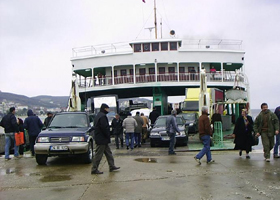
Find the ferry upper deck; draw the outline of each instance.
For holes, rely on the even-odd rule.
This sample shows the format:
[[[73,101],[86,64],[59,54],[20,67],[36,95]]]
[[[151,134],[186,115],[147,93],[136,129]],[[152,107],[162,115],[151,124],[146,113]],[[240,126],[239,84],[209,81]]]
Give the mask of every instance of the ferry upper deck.
[[[92,96],[111,94],[118,94],[119,98],[124,98],[144,96],[152,96],[158,91],[168,96],[185,95],[185,88],[196,87],[200,87],[200,71],[204,68],[207,75],[207,87],[215,87],[225,90],[230,89],[237,84],[242,88],[246,88],[247,82],[245,78],[236,78],[237,73],[245,74],[244,59],[245,52],[242,49],[242,41],[238,40],[184,40],[172,38],[170,39],[161,39],[134,41],[129,43],[121,43],[81,47],[72,49],[72,58],[71,58],[73,74],[77,77],[80,96],[83,103],[83,98],[88,98]]]

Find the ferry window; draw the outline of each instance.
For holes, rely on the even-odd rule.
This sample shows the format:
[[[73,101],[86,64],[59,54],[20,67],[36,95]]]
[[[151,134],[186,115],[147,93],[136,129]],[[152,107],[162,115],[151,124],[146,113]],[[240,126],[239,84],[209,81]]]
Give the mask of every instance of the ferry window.
[[[195,111],[199,110],[199,101],[185,101],[183,105],[183,111],[185,107],[186,108],[187,108],[188,111]]]
[[[165,67],[159,67],[159,74],[164,74],[165,72]]]
[[[189,72],[194,73],[196,72],[194,67],[188,67],[188,72],[191,73]]]
[[[152,51],[159,51],[159,43],[152,43]]]
[[[117,70],[114,70],[114,77],[117,77]]]
[[[129,70],[130,74],[131,75],[135,74],[134,73],[133,69],[131,69]]]
[[[170,50],[177,50],[177,42],[170,42]]]
[[[146,52],[150,51],[150,43],[147,43],[143,44],[143,51]]]
[[[140,68],[139,71],[140,76],[141,75],[145,75],[146,73],[146,69],[144,68]]]
[[[161,45],[161,50],[164,51],[168,50],[168,43],[166,42],[162,42]]]
[[[149,68],[149,74],[155,74],[155,68]]]
[[[175,67],[168,67],[168,72],[171,73],[175,73]]]
[[[134,44],[134,52],[141,52],[141,44]]]
[[[126,69],[122,69],[121,71],[120,69],[121,76],[126,76],[127,74],[127,73]]]
[[[179,67],[179,73],[185,73],[185,67]]]

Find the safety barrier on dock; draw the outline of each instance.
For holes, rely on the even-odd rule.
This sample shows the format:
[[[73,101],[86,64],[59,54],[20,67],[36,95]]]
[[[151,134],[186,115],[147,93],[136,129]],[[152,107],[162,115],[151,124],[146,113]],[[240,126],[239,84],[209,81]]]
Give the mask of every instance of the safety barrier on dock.
[[[223,138],[222,123],[220,122],[214,122],[214,130],[215,130],[213,134],[213,142],[215,147],[218,147],[222,148],[224,146],[223,142]]]

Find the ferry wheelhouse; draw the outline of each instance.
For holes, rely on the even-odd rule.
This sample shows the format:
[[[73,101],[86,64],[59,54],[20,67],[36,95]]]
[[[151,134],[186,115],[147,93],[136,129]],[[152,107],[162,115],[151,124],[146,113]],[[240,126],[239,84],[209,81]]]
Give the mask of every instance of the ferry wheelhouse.
[[[172,38],[168,39],[162,39],[142,40],[125,43],[120,43],[72,48],[72,58],[71,58],[73,74],[77,86],[76,90],[77,94],[81,100],[81,110],[85,109],[87,100],[92,97],[102,95],[117,94],[119,98],[128,98],[145,96],[149,96],[153,97],[153,105],[157,107],[161,114],[167,114],[168,110],[167,96],[172,96],[185,95],[185,88],[199,88],[201,85],[200,74],[203,69],[206,73],[207,88],[217,88],[225,92],[237,87],[237,88],[246,93],[248,89],[249,84],[245,74],[245,70],[244,59],[245,53],[242,49],[242,40],[187,40]],[[240,101],[245,104],[248,99],[247,95]],[[236,98],[230,101],[235,104]]]

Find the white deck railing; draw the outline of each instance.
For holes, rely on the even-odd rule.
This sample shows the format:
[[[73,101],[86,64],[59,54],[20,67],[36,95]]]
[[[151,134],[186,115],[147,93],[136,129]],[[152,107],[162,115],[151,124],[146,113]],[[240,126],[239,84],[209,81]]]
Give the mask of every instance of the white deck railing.
[[[135,79],[135,84],[141,83],[160,82],[199,82],[200,78],[199,73],[181,73],[180,72],[179,77],[177,73],[167,73],[163,74],[158,74],[157,76],[157,80],[155,74],[149,74],[143,75],[137,74],[135,75],[136,81]],[[81,77],[78,82],[79,87],[88,87],[86,88],[97,87],[114,85],[127,84],[134,84],[134,76],[132,75],[128,75],[126,76],[120,76],[114,77],[114,82],[112,81],[112,77],[110,76],[104,76],[100,78],[96,78],[92,79],[92,77],[86,77],[88,78]],[[207,73],[207,82],[235,82],[236,73],[232,71],[224,71],[223,74],[219,71],[218,70],[215,74]],[[243,78],[239,79],[239,83],[244,83],[245,80]]]
[[[105,54],[124,53],[132,53],[133,51],[132,47],[129,44],[129,42],[121,42],[119,43],[115,43],[96,45],[72,48],[72,57],[75,58],[86,56],[93,56]],[[184,38],[182,41],[182,46],[177,50],[182,49],[215,49],[238,50],[242,49],[242,40],[210,39],[197,39],[189,40],[191,39],[185,40]],[[150,40],[152,41],[148,41],[145,43],[151,43],[156,42],[158,41]]]

